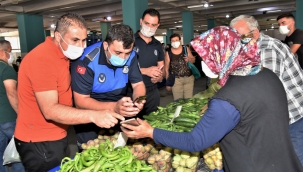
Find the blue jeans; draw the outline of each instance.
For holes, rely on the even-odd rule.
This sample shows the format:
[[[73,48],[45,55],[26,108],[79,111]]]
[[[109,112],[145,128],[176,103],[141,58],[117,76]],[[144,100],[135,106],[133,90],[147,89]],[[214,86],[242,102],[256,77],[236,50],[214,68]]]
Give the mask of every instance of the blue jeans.
[[[10,140],[11,140],[14,133],[15,128],[16,124],[16,122],[8,122],[6,123],[0,123],[0,172],[9,172],[8,168],[9,167],[1,165],[3,164],[3,157],[2,159],[5,150]],[[12,166],[12,172],[23,172],[25,171],[23,166],[22,163],[13,163]]]
[[[301,118],[301,119],[290,125],[289,128],[291,138],[294,148],[295,151],[302,165],[303,165],[303,118]]]

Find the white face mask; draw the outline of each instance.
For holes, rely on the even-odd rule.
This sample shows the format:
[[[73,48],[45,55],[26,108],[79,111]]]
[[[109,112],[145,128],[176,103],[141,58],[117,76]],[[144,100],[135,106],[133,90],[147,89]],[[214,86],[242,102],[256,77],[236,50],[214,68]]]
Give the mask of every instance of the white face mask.
[[[173,48],[178,48],[180,45],[181,44],[180,41],[175,41],[177,42],[172,42],[172,44],[171,44]]]
[[[146,37],[153,37],[151,36],[155,35],[155,33],[157,29],[154,29],[147,26],[143,24],[142,23],[140,32]]]
[[[212,78],[218,78],[218,75],[212,72],[208,66],[206,65],[204,61],[201,61],[202,69],[202,70],[205,74],[207,77]]]
[[[9,53],[10,56],[8,60],[8,64],[12,65],[11,64],[15,61],[15,58],[13,54],[11,53],[13,52]]]
[[[286,26],[279,26],[279,32],[284,35],[286,35],[291,31],[287,28],[287,24]]]
[[[78,58],[83,54],[84,48],[72,45],[67,44],[63,38],[62,38],[61,34],[59,34],[62,39],[68,46],[68,47],[66,51],[64,51],[59,41],[59,44],[62,51],[65,56],[72,60],[74,60]]]

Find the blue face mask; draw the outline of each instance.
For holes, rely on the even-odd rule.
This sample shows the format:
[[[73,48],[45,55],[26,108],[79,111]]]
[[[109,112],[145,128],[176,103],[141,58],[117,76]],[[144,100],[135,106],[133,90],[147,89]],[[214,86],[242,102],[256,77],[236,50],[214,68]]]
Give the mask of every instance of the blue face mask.
[[[108,53],[109,51],[111,55],[110,59],[109,57],[108,59],[110,63],[114,66],[119,67],[121,67],[125,65],[129,58],[129,57],[125,59],[123,59],[118,56],[117,56],[110,52],[109,47],[108,49]]]

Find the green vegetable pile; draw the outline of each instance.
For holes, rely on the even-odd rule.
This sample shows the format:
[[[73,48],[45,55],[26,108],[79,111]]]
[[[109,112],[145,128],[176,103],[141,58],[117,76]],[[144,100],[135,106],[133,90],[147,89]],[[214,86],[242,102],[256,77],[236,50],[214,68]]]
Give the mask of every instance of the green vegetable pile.
[[[148,115],[144,115],[143,118],[153,127],[154,127],[171,131],[182,132],[190,132],[194,127],[200,119],[202,117],[201,110],[203,107],[207,105],[208,101],[208,99],[191,98],[187,99],[182,99],[176,102],[172,102],[170,103],[165,107],[158,107],[158,110]],[[182,105],[182,109],[178,117],[177,117],[171,122],[177,107],[177,106]]]
[[[145,161],[136,160],[132,153],[128,147],[118,147],[114,149],[112,144],[111,144],[109,139],[105,142],[101,143],[98,148],[94,147],[90,147],[90,148],[81,153],[76,153],[74,159],[67,157],[64,158],[61,163],[59,172],[125,172],[143,172],[141,171],[148,172],[156,172],[151,166],[146,164]]]

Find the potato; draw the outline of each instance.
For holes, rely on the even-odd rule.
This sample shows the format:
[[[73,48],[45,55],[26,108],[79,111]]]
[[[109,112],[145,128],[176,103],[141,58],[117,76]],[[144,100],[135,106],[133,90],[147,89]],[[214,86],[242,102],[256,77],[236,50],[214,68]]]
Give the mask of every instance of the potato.
[[[153,155],[149,157],[148,156],[147,162],[150,164],[154,164],[155,162],[155,156]]]

